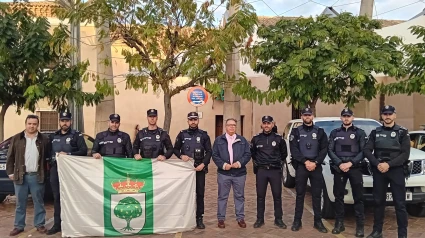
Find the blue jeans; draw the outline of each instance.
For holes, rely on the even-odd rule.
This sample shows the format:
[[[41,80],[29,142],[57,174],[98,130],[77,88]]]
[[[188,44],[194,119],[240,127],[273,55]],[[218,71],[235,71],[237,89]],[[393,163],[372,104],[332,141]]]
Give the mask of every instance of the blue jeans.
[[[24,175],[24,179],[22,184],[14,184],[15,189],[16,201],[16,206],[14,227],[20,229],[24,229],[25,225],[26,215],[26,210],[29,192],[31,193],[34,206],[34,226],[37,227],[44,226],[46,213],[44,206],[44,199],[45,183],[38,183],[36,174],[33,175]]]

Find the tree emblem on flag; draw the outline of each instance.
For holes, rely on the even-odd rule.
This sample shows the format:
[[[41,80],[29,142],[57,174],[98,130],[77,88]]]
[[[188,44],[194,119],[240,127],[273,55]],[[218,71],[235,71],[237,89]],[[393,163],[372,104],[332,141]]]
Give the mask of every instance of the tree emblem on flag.
[[[130,221],[133,219],[141,216],[143,211],[141,205],[137,200],[132,197],[127,197],[121,200],[120,200],[118,205],[114,208],[114,212],[115,216],[121,219],[123,219],[127,222],[127,226],[123,228],[122,229],[122,230],[127,231],[131,231],[135,230],[130,226]]]
[[[144,186],[146,182],[135,180],[131,180],[127,173],[127,179],[124,181],[117,181],[111,183],[112,187],[118,194],[112,195],[112,200],[116,201],[112,207],[111,205],[111,215],[113,215],[119,219],[125,220],[125,224],[124,222],[120,225],[116,223],[115,229],[124,232],[136,233],[140,231],[141,227],[134,227],[137,222],[136,226],[140,226],[140,222],[139,217],[143,218],[143,225],[145,218],[145,194],[140,192]],[[133,225],[133,228],[129,223],[134,219],[138,220]]]

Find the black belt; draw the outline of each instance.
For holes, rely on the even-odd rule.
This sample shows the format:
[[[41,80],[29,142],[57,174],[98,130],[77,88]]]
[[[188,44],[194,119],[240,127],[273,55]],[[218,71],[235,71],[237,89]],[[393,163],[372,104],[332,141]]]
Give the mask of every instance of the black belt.
[[[25,172],[24,175],[28,175],[33,176],[31,175],[36,175],[39,173],[37,172]]]
[[[258,169],[275,170],[279,170],[282,168],[280,167],[272,166],[260,165],[256,167],[258,167]]]

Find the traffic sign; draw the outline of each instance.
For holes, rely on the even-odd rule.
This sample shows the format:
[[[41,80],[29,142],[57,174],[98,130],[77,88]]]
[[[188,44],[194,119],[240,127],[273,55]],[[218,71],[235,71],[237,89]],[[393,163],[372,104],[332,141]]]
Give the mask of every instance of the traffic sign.
[[[207,103],[208,99],[208,93],[204,88],[200,86],[195,86],[197,87],[192,87],[188,92],[187,96],[188,102],[192,105],[196,107],[198,107],[202,106]]]

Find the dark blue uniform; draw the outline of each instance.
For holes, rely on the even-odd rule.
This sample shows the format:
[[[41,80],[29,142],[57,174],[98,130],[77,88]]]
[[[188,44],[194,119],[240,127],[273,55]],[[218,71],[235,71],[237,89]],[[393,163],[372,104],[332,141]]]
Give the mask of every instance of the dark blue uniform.
[[[364,215],[363,192],[363,175],[360,167],[364,159],[363,151],[367,137],[365,132],[361,129],[354,126],[353,125],[347,128],[342,125],[341,127],[331,131],[329,138],[329,142],[328,153],[331,160],[331,170],[334,175],[334,184],[333,191],[335,198],[335,215],[336,219],[335,228],[331,233],[338,234],[346,229],[345,228],[343,223],[344,217],[344,193],[347,181],[350,180],[354,201],[354,207],[357,227],[356,228],[356,237],[364,237]],[[339,167],[342,163],[347,163],[352,162],[352,167],[346,172],[341,171]]]
[[[375,204],[373,233],[372,231],[371,237],[381,237],[386,203],[386,193],[391,190],[395,206],[398,229],[398,237],[407,237],[408,218],[406,209],[405,198],[406,200],[405,176],[403,166],[408,163],[410,152],[410,138],[407,129],[395,124],[393,127],[389,127],[381,126],[372,131],[369,137],[364,150],[364,154],[371,164],[373,173],[373,192]],[[386,162],[389,166],[389,170],[383,174],[376,168],[381,162]],[[382,109],[382,114],[389,113],[395,113],[395,108],[391,106],[387,106]],[[388,183],[392,189],[388,190]]]
[[[64,152],[70,155],[87,156],[87,146],[82,133],[75,130],[69,129],[66,133],[62,133],[60,129],[50,136],[51,146],[51,158],[50,162],[51,166],[50,171],[50,182],[54,199],[54,224],[53,229],[49,230],[48,234],[53,234],[61,230],[61,218],[60,193],[58,171],[56,160],[56,153]],[[71,113],[65,113],[60,114],[60,119],[71,120]]]
[[[98,153],[103,156],[112,157],[125,158],[125,157],[129,158],[133,158],[133,153],[132,149],[130,136],[126,133],[118,130],[114,132],[107,130],[108,131],[101,132],[96,135],[95,141],[93,145],[92,154]]]
[[[282,163],[286,160],[287,154],[287,148],[285,140],[279,134],[272,132],[267,133],[263,132],[251,138],[251,154],[254,165],[254,171],[256,175],[257,208],[257,220],[255,225],[254,223],[254,228],[258,228],[264,224],[265,200],[268,183],[270,183],[274,204],[274,208],[275,224],[282,228],[287,228],[282,219],[283,214],[282,207]],[[273,122],[273,118],[270,116],[265,116],[261,121]]]
[[[174,154],[179,158],[181,158],[181,155],[186,155],[189,157],[194,159],[194,168],[200,165],[203,163],[205,167],[204,167],[203,171],[196,171],[196,199],[197,205],[196,214],[197,224],[198,228],[205,227],[200,224],[203,224],[204,204],[205,184],[205,180],[206,174],[208,170],[207,166],[209,165],[212,154],[212,150],[211,141],[209,136],[206,131],[201,130],[197,128],[193,129],[189,128],[190,129],[183,130],[177,135],[174,147]]]

